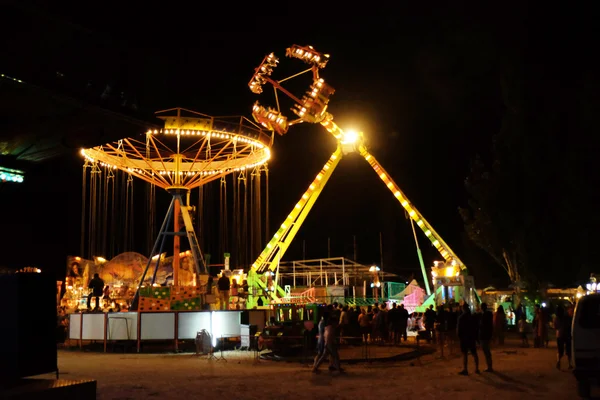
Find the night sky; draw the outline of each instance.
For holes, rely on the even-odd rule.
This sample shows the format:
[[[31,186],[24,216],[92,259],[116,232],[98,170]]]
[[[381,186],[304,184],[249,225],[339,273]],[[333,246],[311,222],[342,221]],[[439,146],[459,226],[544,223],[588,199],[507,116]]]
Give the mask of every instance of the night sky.
[[[458,207],[467,205],[463,182],[475,155],[489,156],[493,136],[500,128],[503,111],[501,83],[507,73],[533,57],[546,63],[549,48],[544,48],[544,32],[551,32],[549,24],[525,25],[525,18],[533,12],[531,8],[491,9],[473,3],[453,6],[394,6],[364,13],[314,7],[309,10],[264,6],[243,10],[227,4],[194,8],[165,5],[155,9],[102,9],[83,4],[78,7],[40,4],[29,11],[56,28],[46,31],[23,23],[8,40],[24,42],[21,57],[31,59],[38,50],[45,56],[36,68],[60,71],[75,80],[109,83],[137,99],[140,110],[148,112],[179,106],[214,115],[248,115],[255,100],[274,106],[269,90],[257,97],[246,87],[254,69],[266,54],[273,52],[281,58],[279,72],[303,70],[304,63],[285,58],[285,48],[293,44],[310,45],[332,56],[321,76],[336,89],[329,108],[339,126],[364,131],[372,152],[425,217],[468,265],[480,284],[496,281],[504,283],[501,270],[466,242]],[[383,233],[385,270],[406,276],[419,270],[410,224],[398,203],[362,158],[350,155],[341,162],[285,258],[301,259],[303,239],[306,244],[306,258],[327,257],[327,236],[332,240],[332,256],[352,256],[352,237],[356,234],[359,262],[379,264],[379,232]],[[79,208],[82,160],[78,154],[71,154],[37,168],[38,178],[32,176],[27,184],[2,189],[2,203],[10,196],[15,210],[23,210],[24,216],[10,218],[3,228],[15,232],[4,244],[10,244],[10,252],[3,251],[3,265],[18,266],[36,263],[51,269],[68,254],[79,252]],[[276,138],[270,165],[271,227],[279,226],[336,146],[322,126],[305,125],[293,126],[285,136]],[[418,232],[427,267],[439,256],[422,233]],[[539,55],[522,55],[529,46],[537,48]],[[29,253],[37,240],[41,251]],[[282,10],[278,17],[264,10]]]

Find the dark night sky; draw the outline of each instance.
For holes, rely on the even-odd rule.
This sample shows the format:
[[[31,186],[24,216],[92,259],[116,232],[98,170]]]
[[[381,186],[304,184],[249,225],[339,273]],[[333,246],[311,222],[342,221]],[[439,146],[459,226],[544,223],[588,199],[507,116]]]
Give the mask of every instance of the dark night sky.
[[[441,7],[393,6],[361,15],[344,15],[344,10],[299,11],[282,9],[279,16],[266,16],[257,8],[230,12],[231,4],[199,8],[162,6],[154,10],[100,9],[88,5],[47,7],[43,1],[32,11],[73,33],[61,34],[60,29],[41,35],[24,27],[9,40],[34,40],[38,46],[50,46],[56,50],[38,68],[53,68],[82,81],[112,82],[130,94],[134,92],[141,108],[147,112],[179,106],[214,115],[250,115],[251,104],[259,98],[246,88],[254,67],[272,50],[281,58],[281,65],[302,70],[302,63],[284,58],[285,48],[292,44],[312,44],[317,50],[331,54],[331,60],[322,75],[336,90],[329,107],[339,125],[364,131],[374,154],[427,219],[465,261],[474,253],[465,248],[462,223],[457,208],[467,202],[463,182],[475,153],[488,154],[492,136],[500,127],[503,109],[500,81],[506,70],[522,62],[521,53],[527,45],[532,46],[532,27],[524,28],[525,7],[508,10],[484,8],[476,3]],[[418,267],[410,225],[402,209],[363,159],[350,155],[342,161],[286,256],[287,260],[301,257],[301,240],[306,240],[307,258],[326,257],[327,236],[332,238],[332,256],[352,255],[352,235],[357,235],[359,260],[366,263],[379,261],[378,234],[383,231],[387,268],[405,275]],[[79,205],[82,160],[75,154],[44,165],[40,177],[52,173],[54,187],[25,185],[2,190],[21,199],[17,208],[35,206],[37,221],[20,222],[12,218],[13,232],[30,232],[30,238],[8,239],[12,249],[21,249],[5,258],[7,264],[43,263],[38,255],[30,255],[24,250],[31,247],[32,229],[48,239],[42,248],[56,255],[53,260],[78,252],[79,216],[74,211]],[[291,128],[287,135],[276,139],[270,166],[271,226],[278,226],[336,146],[320,126],[303,125]],[[501,269],[484,260],[471,268],[482,285],[502,273]],[[427,266],[440,257],[419,232]],[[262,104],[272,103],[272,97],[261,95]],[[56,244],[56,236],[66,236],[65,244]],[[65,214],[56,215],[52,209],[64,210]]]

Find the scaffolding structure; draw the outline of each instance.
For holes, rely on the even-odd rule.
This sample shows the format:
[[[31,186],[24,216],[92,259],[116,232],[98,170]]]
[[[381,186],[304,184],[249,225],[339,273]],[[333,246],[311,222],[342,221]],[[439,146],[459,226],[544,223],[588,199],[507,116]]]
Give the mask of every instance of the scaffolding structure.
[[[304,289],[314,287],[345,286],[365,286],[370,287],[374,273],[370,271],[371,266],[364,265],[343,257],[337,257],[335,258],[327,258],[281,262],[278,269],[279,281],[281,286],[289,285],[294,289],[299,288]],[[380,279],[396,277],[396,274],[378,271]]]

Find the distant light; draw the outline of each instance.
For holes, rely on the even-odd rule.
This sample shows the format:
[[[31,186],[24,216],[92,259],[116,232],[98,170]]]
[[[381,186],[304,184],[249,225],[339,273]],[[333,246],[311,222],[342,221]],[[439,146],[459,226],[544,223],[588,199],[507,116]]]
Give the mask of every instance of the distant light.
[[[541,307],[544,308],[548,305],[544,302],[542,304],[541,302]]]
[[[24,171],[2,167],[0,165],[0,181],[5,182],[9,182],[22,183],[24,180]]]

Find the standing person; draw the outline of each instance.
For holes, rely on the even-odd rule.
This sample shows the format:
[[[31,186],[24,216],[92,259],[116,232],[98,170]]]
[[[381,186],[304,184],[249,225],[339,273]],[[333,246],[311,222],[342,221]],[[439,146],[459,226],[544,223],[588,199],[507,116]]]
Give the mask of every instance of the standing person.
[[[424,319],[425,329],[427,332],[426,334],[428,338],[427,341],[429,342],[432,340],[436,341],[435,340],[434,333],[433,331],[436,318],[436,314],[434,310],[434,306],[430,305],[428,309],[426,311],[424,315],[425,321]]]
[[[229,277],[227,275],[227,271],[223,271],[222,275],[217,282],[217,286],[219,291],[220,305],[220,310],[227,310],[229,305],[230,289],[231,285]]]
[[[476,347],[476,340],[477,338],[476,333],[477,329],[474,325],[474,320],[471,314],[468,303],[463,303],[463,313],[458,317],[457,326],[457,335],[460,343],[461,351],[463,354],[463,370],[458,374],[463,375],[468,375],[468,352],[472,354],[475,364],[475,373],[478,374],[480,373],[478,366],[479,362]]]
[[[479,334],[479,338],[481,345],[482,350],[484,354],[486,360],[487,368],[484,372],[493,372],[492,363],[492,357],[490,348],[491,342],[493,335],[493,316],[492,312],[488,310],[486,303],[482,303],[481,306],[482,313],[480,319]]]
[[[533,343],[533,347],[536,348],[540,347],[540,343],[541,341],[539,335],[540,330],[539,328],[540,320],[540,316],[541,312],[540,307],[537,303],[535,306],[534,313],[534,317],[532,322],[533,338],[534,342]]]
[[[405,309],[403,304],[402,303],[399,307],[399,321],[400,325],[399,330],[400,337],[402,337],[406,343],[407,340],[407,334],[408,324],[409,314],[407,310]]]
[[[441,352],[442,358],[444,355],[444,348],[446,340],[446,331],[447,327],[446,320],[446,314],[443,303],[442,305],[438,307],[436,319],[435,328],[437,336],[437,341]]]
[[[360,327],[360,331],[363,341],[365,341],[366,342],[371,330],[370,328],[371,326],[371,322],[367,313],[363,308],[358,318],[358,322]]]
[[[400,332],[400,318],[399,311],[395,302],[392,305],[392,309],[388,312],[388,316],[390,337],[393,341],[393,344],[399,344]]]
[[[562,357],[566,353],[568,361],[568,369],[572,369],[571,346],[571,339],[572,309],[570,306],[566,313],[564,309],[560,304],[556,310],[556,314],[554,318],[553,325],[556,330],[557,346],[558,351],[557,358],[556,368],[560,370],[560,365]]]
[[[388,316],[387,303],[385,302],[381,304],[380,315],[381,321],[380,319],[381,333],[382,341],[385,342],[389,339],[389,330],[388,332],[389,324]]]
[[[526,316],[523,312],[521,315],[520,313],[520,319],[517,324],[518,324],[518,329],[522,342],[522,347],[529,347],[528,339],[527,334],[527,327]]]
[[[494,335],[497,341],[498,345],[504,345],[504,333],[506,322],[506,317],[503,306],[499,305],[494,316],[493,321],[494,331]]]
[[[348,332],[350,320],[348,311],[349,309],[347,305],[346,305],[341,308],[341,311],[339,319],[339,325],[340,339],[343,340],[345,336],[348,336]]]
[[[87,303],[87,307],[89,311],[91,308],[91,301],[92,297],[96,297],[96,304],[94,310],[100,309],[100,297],[103,296],[104,285],[104,281],[100,278],[98,273],[95,273],[92,280],[90,280],[88,287],[91,291],[88,296]]]

